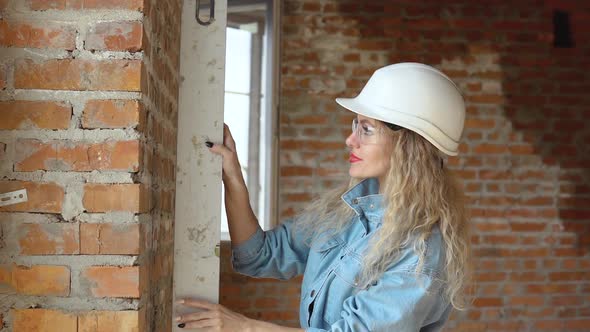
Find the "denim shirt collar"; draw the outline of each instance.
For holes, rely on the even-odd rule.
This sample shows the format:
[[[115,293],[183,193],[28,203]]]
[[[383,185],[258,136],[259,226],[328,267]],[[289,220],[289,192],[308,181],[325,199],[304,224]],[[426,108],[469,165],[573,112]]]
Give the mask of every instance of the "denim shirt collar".
[[[383,210],[382,201],[383,195],[379,193],[379,182],[377,178],[367,178],[351,188],[341,196],[342,200],[350,207],[352,208],[360,219],[368,233],[369,229],[366,221],[373,223],[380,224],[382,223]]]

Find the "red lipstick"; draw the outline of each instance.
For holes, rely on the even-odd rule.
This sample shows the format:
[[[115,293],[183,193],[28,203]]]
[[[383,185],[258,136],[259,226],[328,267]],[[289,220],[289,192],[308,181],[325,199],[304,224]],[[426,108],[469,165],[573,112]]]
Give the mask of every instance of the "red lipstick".
[[[352,153],[350,153],[349,162],[352,163],[360,161],[362,161],[362,159]]]

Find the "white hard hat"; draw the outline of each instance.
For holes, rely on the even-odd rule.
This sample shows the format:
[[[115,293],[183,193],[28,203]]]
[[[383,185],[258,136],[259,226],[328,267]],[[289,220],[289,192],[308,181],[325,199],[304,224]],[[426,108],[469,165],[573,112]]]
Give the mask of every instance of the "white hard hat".
[[[383,67],[375,71],[360,93],[356,98],[337,98],[336,102],[349,110],[362,115],[409,129],[417,133],[426,139],[444,153],[452,156],[457,155],[459,142],[463,131],[465,114],[465,103],[458,88],[449,77],[433,67],[418,63],[399,63]]]

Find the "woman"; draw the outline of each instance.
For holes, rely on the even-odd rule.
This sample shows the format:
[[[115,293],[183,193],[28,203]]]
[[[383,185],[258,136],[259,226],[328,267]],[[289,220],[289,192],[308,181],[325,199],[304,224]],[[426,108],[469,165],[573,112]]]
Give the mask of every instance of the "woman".
[[[442,153],[456,156],[464,122],[465,106],[459,90],[447,76],[430,66],[414,63],[401,63],[384,67],[375,72],[357,97],[352,99],[338,98],[337,103],[357,114],[346,144],[350,150],[350,182],[315,201],[297,219],[287,221],[270,231],[262,232],[249,205],[248,195],[237,159],[234,142],[226,125],[224,132],[224,144],[208,144],[212,152],[223,156],[223,177],[226,205],[233,250],[232,261],[237,272],[252,276],[288,279],[303,273],[300,310],[301,329],[289,328],[246,318],[219,305],[185,298],[183,304],[206,310],[182,316],[178,319],[184,327],[214,327],[224,331],[250,330],[255,331],[437,331],[441,329],[453,307],[460,309],[464,306],[463,290],[466,283],[469,243],[461,189],[443,164]]]

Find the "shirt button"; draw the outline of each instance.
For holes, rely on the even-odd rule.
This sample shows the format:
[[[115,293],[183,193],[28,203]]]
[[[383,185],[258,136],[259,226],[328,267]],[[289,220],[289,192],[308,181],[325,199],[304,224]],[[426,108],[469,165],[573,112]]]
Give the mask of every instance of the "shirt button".
[[[353,205],[354,204],[358,204],[358,201],[360,201],[356,198],[352,200]]]
[[[310,294],[310,295],[312,298],[315,294],[315,290],[312,290]]]
[[[372,204],[370,204],[370,208],[373,209],[374,207],[374,205]]]

